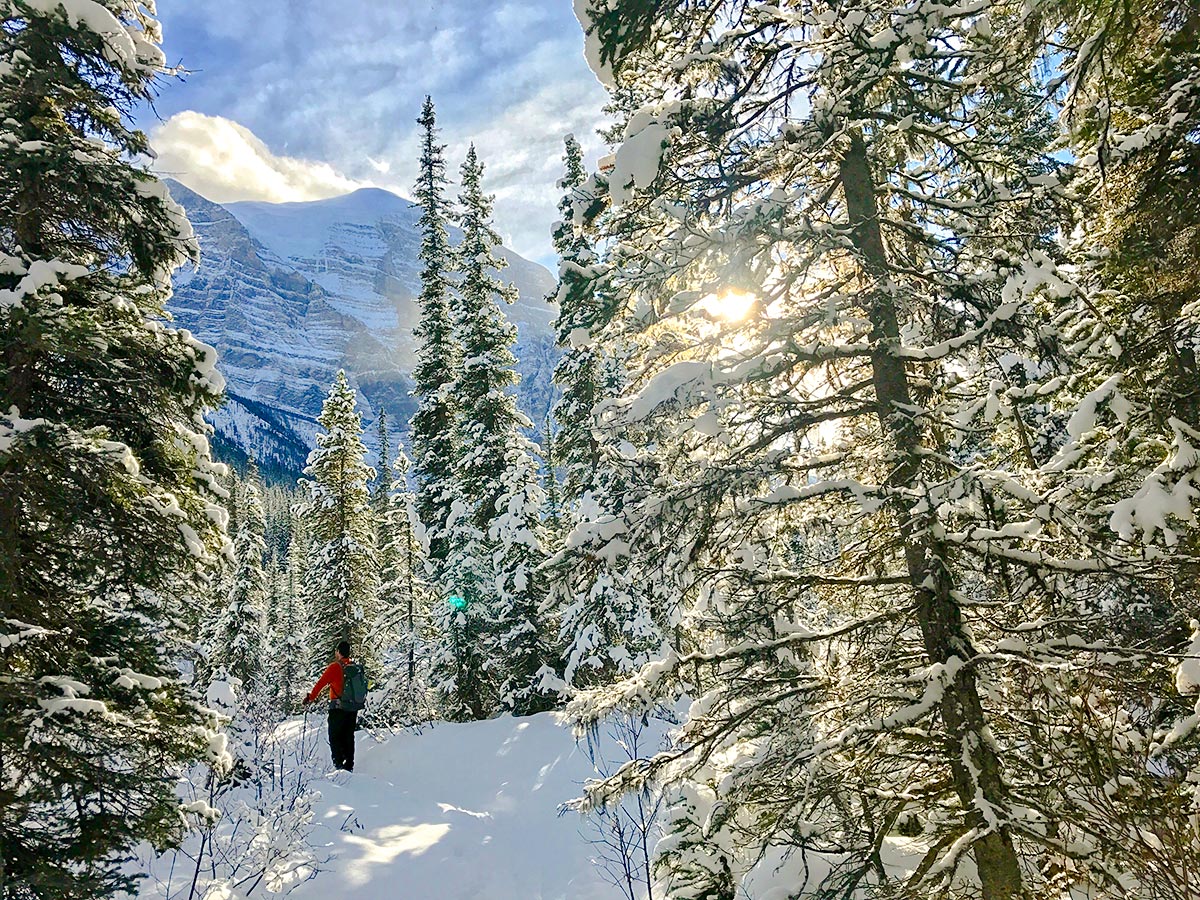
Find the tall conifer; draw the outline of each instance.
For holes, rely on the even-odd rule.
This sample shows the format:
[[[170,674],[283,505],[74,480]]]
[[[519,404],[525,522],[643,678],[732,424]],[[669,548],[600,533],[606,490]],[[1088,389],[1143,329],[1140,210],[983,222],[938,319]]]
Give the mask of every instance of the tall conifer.
[[[560,311],[555,324],[557,345],[563,350],[552,377],[562,393],[553,413],[560,428],[554,437],[554,461],[564,469],[562,514],[568,531],[582,519],[583,528],[564,537],[572,552],[561,556],[550,566],[549,602],[558,631],[557,654],[563,689],[593,686],[630,672],[662,644],[662,634],[645,581],[633,578],[628,566],[605,551],[617,513],[628,500],[635,482],[653,478],[617,449],[625,443],[625,435],[606,435],[607,447],[600,440],[599,404],[616,396],[621,385],[620,368],[611,347],[599,339],[616,298],[607,288],[609,265],[596,253],[592,243],[602,223],[583,214],[596,205],[596,182],[586,179],[579,142],[570,134],[565,140],[560,217],[553,229],[554,246],[560,257],[559,277],[555,296]]]
[[[277,616],[278,626],[274,634],[273,645],[274,651],[268,661],[268,667],[280,701],[280,708],[286,713],[295,712],[308,688],[310,669],[309,661],[318,655],[312,645],[312,630],[309,617],[310,593],[307,589],[311,540],[302,504],[294,504],[289,511],[289,525],[290,539],[281,579]]]
[[[317,421],[323,430],[317,437],[317,447],[310,453],[306,470],[310,495],[305,507],[306,526],[311,540],[307,585],[309,604],[312,666],[315,670],[328,662],[338,641],[349,640],[356,656],[367,656],[366,639],[375,616],[379,574],[369,501],[368,483],[375,474],[364,460],[366,449],[362,441],[362,427],[355,394],[343,371],[339,371]]]
[[[1121,316],[1068,258],[1063,227],[1078,214],[1072,167],[1055,151],[1053,114],[1062,106],[1060,65],[1101,74],[1109,24],[1138,6],[1119,2],[904,4],[873,0],[791,6],[744,0],[666,5],[582,2],[598,73],[637,101],[605,182],[612,307],[602,337],[630,349],[629,382],[609,409],[618,433],[653,428],[656,441],[631,441],[627,455],[664,473],[591,528],[607,540],[572,548],[606,552],[654,589],[677,597],[674,645],[635,678],[580,702],[585,717],[685,690],[696,698],[675,749],[614,779],[638,790],[657,773],[674,791],[670,838],[659,847],[666,896],[732,898],[743,890],[849,897],[1189,896],[1197,848],[1159,823],[1179,820],[1183,796],[1151,769],[1191,770],[1196,751],[1195,712],[1173,689],[1197,691],[1196,671],[1142,651],[1183,649],[1180,632],[1161,626],[1129,642],[1114,625],[1133,594],[1153,590],[1170,610],[1173,584],[1188,568],[1177,546],[1194,533],[1200,423],[1162,416],[1138,385],[1143,375],[1120,349],[1145,329]],[[1196,142],[1190,76],[1160,123],[1141,117],[1126,147],[1145,147],[1174,130],[1157,161]],[[905,834],[919,834],[920,862],[898,867],[888,853]],[[1055,9],[1079,21],[1075,31],[1043,18]],[[1113,111],[1115,92],[1104,90],[1097,116]]]
[[[164,313],[173,268],[199,254],[185,215],[143,165],[149,142],[132,124],[132,113],[166,71],[152,5],[123,0],[86,4],[4,3],[0,61],[0,400],[0,833],[0,897],[65,900],[104,897],[133,882],[121,856],[138,839],[170,840],[181,820],[174,789],[178,768],[205,751],[206,716],[178,675],[184,611],[208,590],[201,580],[223,538],[222,496],[202,417],[223,390],[214,350],[167,324]]]
[[[382,664],[380,704],[385,715],[402,722],[420,721],[428,712],[426,700],[428,668],[425,636],[429,611],[430,591],[425,574],[424,555],[415,533],[415,499],[407,484],[409,461],[401,448],[392,466],[389,495],[379,513],[381,542],[379,552],[381,576],[377,643],[381,645]]]
[[[498,305],[514,301],[516,292],[496,275],[506,262],[494,252],[501,241],[491,224],[492,198],[482,190],[483,167],[472,145],[463,164],[460,224],[464,236],[457,250],[461,280],[454,308],[456,333],[465,359],[453,390],[458,406],[456,437],[460,452],[456,474],[463,498],[454,508],[447,586],[465,603],[461,609],[445,610],[444,644],[439,653],[442,690],[452,707],[476,717],[489,713],[496,703],[523,693],[545,654],[533,594],[532,560],[542,553],[540,515],[544,497],[537,482],[532,443],[521,432],[532,425],[518,410],[512,388],[517,382],[512,346],[517,335]],[[520,658],[520,672],[514,675],[508,664]]]
[[[215,671],[220,670],[238,679],[247,693],[252,689],[262,669],[268,593],[268,586],[263,564],[265,549],[265,520],[257,469],[251,460],[245,479],[238,481],[235,486],[234,504],[238,510],[238,528],[234,541],[234,569],[229,589],[213,625],[210,667]]]
[[[378,463],[375,483],[372,493],[372,503],[376,513],[375,519],[377,527],[382,527],[382,519],[381,512],[391,492],[394,475],[391,462],[390,431],[387,411],[381,408],[376,423],[376,436],[378,449]],[[384,542],[381,538],[377,543],[381,548]]]
[[[457,492],[453,473],[458,454],[455,442],[455,412],[457,399],[451,389],[461,365],[462,354],[456,342],[452,318],[450,276],[454,266],[448,231],[449,203],[445,196],[446,184],[444,154],[445,146],[437,142],[436,118],[432,99],[427,96],[418,123],[423,129],[419,175],[414,194],[422,210],[419,222],[421,241],[418,258],[421,263],[420,321],[414,333],[420,342],[417,363],[413,371],[418,408],[411,421],[411,439],[414,458],[413,471],[417,487],[417,510],[427,534],[430,561],[436,581],[440,576],[448,554],[447,521]]]
[[[558,284],[553,298],[560,311],[555,323],[556,342],[562,353],[552,378],[562,393],[553,413],[559,429],[555,439],[556,460],[565,470],[564,490],[568,508],[572,507],[596,484],[600,467],[600,450],[593,426],[594,409],[597,403],[613,392],[614,384],[602,345],[596,339],[596,329],[602,318],[597,288],[604,269],[593,248],[587,230],[575,215],[576,204],[585,202],[575,194],[586,182],[581,146],[572,134],[565,138],[563,178],[558,183],[565,193],[559,205],[560,217],[552,229],[553,243],[560,260]]]

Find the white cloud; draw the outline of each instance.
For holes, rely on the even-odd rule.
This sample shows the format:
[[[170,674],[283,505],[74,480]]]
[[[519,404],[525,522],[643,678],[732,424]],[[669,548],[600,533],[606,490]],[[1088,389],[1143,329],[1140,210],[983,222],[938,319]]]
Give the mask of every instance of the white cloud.
[[[497,195],[496,225],[521,255],[553,263],[549,232],[557,214],[563,135],[572,131],[581,141],[590,162],[606,151],[595,133],[608,97],[583,60],[583,35],[569,3],[558,0],[440,0],[436,3],[342,0],[332,16],[327,5],[288,0],[158,0],[170,58],[193,70],[187,79],[164,91],[155,105],[165,115],[191,109],[234,121],[262,139],[249,147],[267,153],[267,170],[288,171],[261,143],[289,157],[307,173],[315,160],[328,166],[320,172],[354,182],[350,186],[327,177],[312,177],[327,196],[366,183],[410,196],[419,152],[418,117],[424,95],[432,94],[447,151],[447,173],[454,182],[468,143],[474,140],[486,168],[486,190]],[[244,197],[248,184],[257,187],[254,196],[280,197],[263,191],[264,175],[221,179],[191,156],[164,161],[162,168],[194,166],[220,189],[232,181]],[[303,194],[285,177],[289,199]]]
[[[368,184],[344,176],[327,163],[276,155],[249,129],[229,119],[188,110],[177,113],[155,128],[151,135],[151,142],[158,156],[153,168],[158,172],[175,178],[206,198],[219,203],[241,200],[259,200],[282,202],[321,199],[350,192]]]

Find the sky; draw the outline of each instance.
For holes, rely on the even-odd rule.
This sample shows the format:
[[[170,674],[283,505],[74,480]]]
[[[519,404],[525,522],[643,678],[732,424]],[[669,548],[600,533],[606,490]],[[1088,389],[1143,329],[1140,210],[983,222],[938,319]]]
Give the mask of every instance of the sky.
[[[549,232],[556,215],[563,136],[575,133],[590,163],[603,153],[595,128],[601,126],[606,95],[583,59],[584,37],[566,0],[158,0],[168,62],[186,67],[190,75],[167,82],[143,124],[159,157],[155,167],[218,203],[241,199],[280,201],[319,199],[374,185],[411,197],[418,152],[417,116],[426,93],[434,98],[452,180],[472,140],[485,164],[485,188],[496,196],[496,228],[516,252],[554,268]]]

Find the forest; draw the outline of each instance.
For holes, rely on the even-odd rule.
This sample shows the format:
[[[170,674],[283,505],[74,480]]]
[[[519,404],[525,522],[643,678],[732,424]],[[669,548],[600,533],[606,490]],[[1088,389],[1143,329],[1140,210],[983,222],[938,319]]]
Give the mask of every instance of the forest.
[[[1184,0],[573,0],[589,65],[610,96],[604,155],[590,172],[577,137],[565,137],[558,188],[555,407],[537,428],[517,406],[512,303],[485,167],[475,146],[446,148],[430,96],[419,109],[420,296],[412,421],[377,416],[372,460],[354,387],[343,371],[329,388],[302,480],[287,485],[217,459],[207,420],[225,390],[217,353],[166,314],[173,272],[200,254],[190,222],[150,166],[154,150],[132,115],[181,73],[169,67],[149,0],[0,0],[0,847],[0,899],[136,897],[139,854],[189,849],[196,900],[286,894],[312,799],[277,740],[341,640],[349,640],[371,680],[364,725],[379,733],[553,712],[589,742],[618,722],[627,745],[647,726],[665,731],[583,785],[571,808],[599,817],[632,801],[657,809],[656,841],[627,883],[629,900],[1200,898],[1200,4]],[[200,873],[228,864],[221,892],[200,893]],[[749,876],[770,870],[771,889],[748,894]]]

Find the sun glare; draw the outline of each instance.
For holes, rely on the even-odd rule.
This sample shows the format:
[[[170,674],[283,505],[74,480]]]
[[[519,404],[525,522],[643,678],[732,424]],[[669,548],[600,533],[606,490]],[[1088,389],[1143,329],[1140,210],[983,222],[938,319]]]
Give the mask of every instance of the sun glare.
[[[733,322],[742,320],[748,315],[756,300],[755,295],[732,289],[727,289],[718,293],[709,295],[702,302],[703,308],[713,317],[726,321]]]

